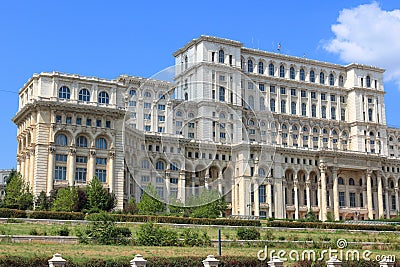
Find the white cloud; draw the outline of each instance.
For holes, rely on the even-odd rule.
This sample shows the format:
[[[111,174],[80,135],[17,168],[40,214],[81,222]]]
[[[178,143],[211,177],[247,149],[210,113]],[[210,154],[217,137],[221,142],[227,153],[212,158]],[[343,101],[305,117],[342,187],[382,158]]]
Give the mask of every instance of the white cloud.
[[[400,85],[400,10],[396,9],[391,11],[382,10],[378,3],[374,3],[361,5],[351,9],[342,9],[337,20],[338,24],[332,25],[332,30],[335,35],[335,37],[327,42],[323,47],[330,52],[337,53],[342,60],[349,63],[353,62],[366,64],[386,68],[385,79],[389,81],[394,81]]]

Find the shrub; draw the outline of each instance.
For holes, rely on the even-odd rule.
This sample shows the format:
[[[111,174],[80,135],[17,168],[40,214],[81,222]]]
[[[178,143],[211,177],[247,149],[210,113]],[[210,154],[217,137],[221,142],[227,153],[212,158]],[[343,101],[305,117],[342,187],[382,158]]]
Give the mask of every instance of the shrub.
[[[28,218],[37,219],[47,219],[66,220],[84,220],[86,215],[80,212],[62,212],[42,211],[31,211],[33,212],[28,212]]]
[[[237,229],[237,238],[240,240],[259,240],[260,238],[260,231],[255,228],[242,228],[242,227]]]
[[[14,209],[0,208],[0,217],[3,218],[26,218],[27,216],[25,211]]]
[[[183,234],[182,232],[183,244],[186,246],[210,246],[211,242],[210,238],[206,232],[204,231],[201,232],[197,230],[187,228],[189,229],[184,229]]]
[[[175,231],[163,228],[162,227],[151,222],[149,222],[140,226],[139,230],[136,233],[136,239],[138,245],[149,246],[174,246],[178,245],[178,236]]]

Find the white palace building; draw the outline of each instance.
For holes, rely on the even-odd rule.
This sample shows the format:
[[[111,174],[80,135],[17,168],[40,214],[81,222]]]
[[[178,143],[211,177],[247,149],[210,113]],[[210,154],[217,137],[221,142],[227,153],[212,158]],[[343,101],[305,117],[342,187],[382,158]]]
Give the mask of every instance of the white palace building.
[[[122,75],[112,80],[53,72],[33,75],[19,92],[19,109],[13,120],[18,128],[17,169],[29,183],[35,195],[43,191],[48,193],[55,188],[70,186],[84,186],[96,175],[117,198],[120,210],[131,198],[140,199],[144,185],[151,183],[163,200],[177,199],[182,203],[202,190],[214,189],[225,195],[229,208],[228,215],[250,215],[281,218],[303,218],[310,209],[323,221],[331,215],[335,219],[361,220],[393,217],[399,212],[400,144],[400,129],[387,127],[384,99],[383,69],[359,64],[341,65],[247,48],[240,42],[216,37],[200,36],[173,53],[176,61],[173,80],[167,81]]]

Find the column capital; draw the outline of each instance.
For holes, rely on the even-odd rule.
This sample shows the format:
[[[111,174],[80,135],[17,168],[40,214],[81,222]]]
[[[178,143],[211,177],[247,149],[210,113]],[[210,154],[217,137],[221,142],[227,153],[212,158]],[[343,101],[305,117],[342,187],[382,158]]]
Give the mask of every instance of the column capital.
[[[89,155],[93,157],[96,156],[96,150],[94,149],[90,149],[89,154]]]
[[[76,148],[74,147],[70,147],[69,152],[70,155],[75,155],[76,153]]]
[[[30,155],[33,156],[35,155],[35,148],[31,148],[30,151]]]
[[[116,155],[115,151],[109,151],[108,155],[109,155],[110,158],[114,159],[115,157],[115,153]]]
[[[166,170],[165,173],[166,177],[170,177],[171,175],[171,171],[170,170]]]
[[[371,176],[371,175],[373,171],[372,169],[366,169],[365,172],[367,176]]]
[[[319,168],[321,172],[326,172],[327,168],[327,166],[325,162],[321,162],[319,165]]]
[[[398,193],[399,189],[398,187],[395,187],[394,190],[396,194]]]
[[[56,149],[54,146],[49,146],[49,148],[48,148],[50,153],[54,153]]]
[[[184,170],[180,170],[179,173],[179,175],[184,177],[185,178],[186,178],[185,171]]]

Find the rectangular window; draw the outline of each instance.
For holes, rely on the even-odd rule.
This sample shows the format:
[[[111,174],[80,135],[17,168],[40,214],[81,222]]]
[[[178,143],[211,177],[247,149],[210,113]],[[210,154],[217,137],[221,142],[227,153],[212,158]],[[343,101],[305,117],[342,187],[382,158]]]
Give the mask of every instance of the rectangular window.
[[[87,156],[76,156],[76,162],[79,163],[87,163]]]
[[[340,101],[341,103],[345,103],[346,101],[345,102],[345,97],[344,96],[340,96]]]
[[[89,119],[86,119],[86,126],[91,126],[91,119],[87,118]]]
[[[158,110],[165,110],[165,105],[163,104],[158,104]]]
[[[164,178],[160,177],[156,177],[156,183],[164,183]]]
[[[261,203],[265,203],[266,201],[266,186],[264,185],[260,185],[259,188],[259,202]]]
[[[158,187],[160,186],[156,187],[156,190],[159,197],[162,198],[164,197],[164,191],[163,187]]]
[[[181,127],[182,125],[182,121],[176,121],[175,124],[176,126]]]
[[[105,183],[106,181],[106,170],[104,169],[96,169],[96,176],[99,180],[100,182]]]
[[[265,91],[265,87],[263,83],[262,85],[260,82],[259,87],[260,92],[261,91]]]
[[[146,183],[150,182],[150,177],[145,175],[141,176],[141,181],[142,183]]]
[[[248,82],[248,89],[253,89],[253,83],[252,82]]]
[[[62,118],[61,115],[56,115],[56,121],[57,123],[61,123]]]
[[[55,166],[55,173],[54,178],[57,182],[58,181],[66,180],[66,167],[64,166]]]
[[[321,99],[322,101],[326,100],[326,94],[325,93],[321,93]]]
[[[281,87],[280,89],[280,93],[284,95],[285,93],[286,95],[286,88],[285,87]]]
[[[106,128],[111,128],[111,121],[107,120],[106,123]]]
[[[87,169],[85,168],[76,168],[75,181],[79,183],[85,183],[86,181]]]
[[[188,136],[188,138],[192,138],[193,140],[194,136],[194,133],[190,133],[189,131]]]
[[[255,129],[249,129],[249,133],[250,135],[254,135],[256,133]]]
[[[101,127],[102,123],[102,121],[100,120],[96,120],[96,127]]]
[[[67,155],[57,154],[56,155],[56,161],[61,162],[67,162]]]
[[[130,107],[135,107],[136,105],[136,101],[129,101],[128,104]]]
[[[83,124],[82,123],[82,118],[79,118],[79,116],[76,120],[76,124],[79,125]]]
[[[158,131],[159,133],[163,133],[164,131],[164,127],[158,127]]]
[[[306,97],[306,91],[305,90],[301,90],[301,97]]]
[[[158,117],[158,121],[163,122],[165,121],[165,116],[163,116],[159,115]]]
[[[330,99],[333,103],[334,102],[336,101],[336,96],[334,95],[330,95]]]
[[[144,128],[145,131],[150,131],[151,130],[151,126],[149,125],[145,125]]]
[[[396,209],[396,200],[395,195],[392,195],[391,198],[391,210],[395,211]]]
[[[144,119],[147,120],[151,120],[151,114],[144,114]]]
[[[225,81],[225,76],[223,75],[219,75],[219,81]]]
[[[72,118],[70,117],[66,117],[66,124],[71,124],[72,120]]]
[[[312,99],[316,99],[316,92],[311,92],[311,97]]]
[[[344,207],[345,205],[345,192],[339,192],[339,205],[340,207]]]
[[[226,137],[226,133],[222,132],[220,134],[220,138],[221,138],[225,139]]]
[[[270,88],[270,93],[276,93],[276,89],[275,86],[271,85]]]
[[[229,65],[232,65],[233,63],[233,56],[231,55],[229,55]]]
[[[104,158],[96,157],[96,164],[99,165],[106,165],[107,163],[107,158]]]
[[[146,109],[150,109],[151,107],[151,103],[144,102],[144,108]]]
[[[296,89],[291,89],[291,96],[296,96]]]
[[[188,128],[195,128],[195,123],[193,122],[189,122],[188,124]]]
[[[355,193],[351,193],[353,192],[349,193],[350,207],[356,207],[356,198]]]

